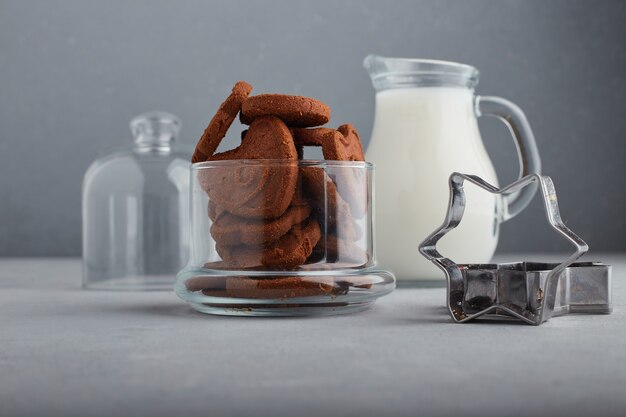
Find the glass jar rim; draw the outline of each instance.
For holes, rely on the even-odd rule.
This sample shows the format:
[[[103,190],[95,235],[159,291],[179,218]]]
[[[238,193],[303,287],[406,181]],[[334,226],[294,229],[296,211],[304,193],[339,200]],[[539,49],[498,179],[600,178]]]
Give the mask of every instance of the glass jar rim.
[[[270,159],[232,159],[230,160],[209,161],[199,162],[192,164],[192,169],[196,170],[230,166],[288,166],[309,167],[342,167],[366,169],[370,170],[374,169],[374,163],[363,161],[348,161],[326,160],[310,160],[306,159],[302,160]]]

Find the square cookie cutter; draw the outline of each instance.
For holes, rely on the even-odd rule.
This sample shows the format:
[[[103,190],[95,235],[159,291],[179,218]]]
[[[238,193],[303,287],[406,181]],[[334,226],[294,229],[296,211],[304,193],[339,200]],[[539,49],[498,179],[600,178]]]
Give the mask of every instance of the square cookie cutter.
[[[608,314],[612,311],[611,288],[611,266],[597,262],[576,262],[588,249],[588,245],[565,225],[560,216],[554,184],[550,177],[537,174],[526,176],[500,190],[477,176],[454,173],[449,177],[450,197],[446,217],[443,224],[423,241],[419,247],[420,253],[445,272],[447,283],[447,306],[454,320],[463,323],[482,316],[492,319],[507,319],[520,320],[531,325],[539,325],[552,317],[572,313]],[[466,199],[463,185],[466,180],[491,193],[507,196],[518,192],[525,187],[538,182],[548,221],[552,227],[574,245],[576,251],[561,263],[520,262],[496,264],[458,264],[440,254],[436,248],[437,242],[460,223],[464,212]]]

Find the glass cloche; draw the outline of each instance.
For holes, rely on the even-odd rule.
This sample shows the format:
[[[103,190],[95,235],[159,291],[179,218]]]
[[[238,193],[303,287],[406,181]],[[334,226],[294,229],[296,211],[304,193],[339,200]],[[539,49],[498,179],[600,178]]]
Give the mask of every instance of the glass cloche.
[[[103,157],[92,163],[84,176],[82,202],[83,240],[83,287],[90,289],[123,290],[148,290],[173,289],[176,273],[186,264],[189,252],[189,175],[191,150],[180,147],[176,140],[181,124],[178,118],[170,114],[159,112],[151,112],[136,117],[129,123],[135,141],[126,148]]]

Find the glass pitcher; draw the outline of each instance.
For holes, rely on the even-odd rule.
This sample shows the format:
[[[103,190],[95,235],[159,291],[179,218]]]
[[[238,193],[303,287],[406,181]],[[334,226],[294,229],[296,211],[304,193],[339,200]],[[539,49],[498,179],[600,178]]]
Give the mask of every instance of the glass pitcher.
[[[476,95],[474,89],[478,82],[479,72],[472,66],[450,62],[418,59],[390,58],[371,55],[364,60],[364,66],[369,73],[376,92],[376,107],[372,136],[366,151],[366,159],[377,166],[376,192],[377,256],[383,264],[390,266],[400,280],[430,280],[440,278],[441,272],[417,253],[418,244],[443,222],[448,202],[448,178],[453,171],[477,175],[492,184],[498,185],[496,173],[483,144],[476,119],[482,115],[497,117],[508,126],[517,147],[520,165],[520,176],[541,172],[541,163],[531,128],[524,114],[518,106],[503,98]],[[488,263],[494,254],[497,245],[500,223],[513,217],[525,208],[533,197],[536,187],[529,187],[517,194],[505,199],[471,187],[466,191],[467,203],[463,221],[455,231],[442,239],[439,246],[441,253],[459,263]]]

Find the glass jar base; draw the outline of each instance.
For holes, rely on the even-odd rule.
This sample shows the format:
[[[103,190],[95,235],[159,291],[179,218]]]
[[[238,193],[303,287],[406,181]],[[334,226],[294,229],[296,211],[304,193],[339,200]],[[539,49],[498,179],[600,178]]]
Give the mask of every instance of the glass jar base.
[[[193,268],[184,270],[179,274],[175,290],[178,296],[189,304],[194,309],[205,314],[240,316],[261,316],[268,317],[337,315],[362,311],[370,307],[376,299],[395,290],[395,278],[391,272],[383,270],[370,268],[353,270],[331,270],[310,272],[292,271],[255,271],[227,271]]]
[[[246,303],[229,305],[204,303],[189,303],[192,308],[197,311],[206,314],[230,316],[282,317],[313,316],[320,316],[337,315],[355,313],[363,311],[369,308],[373,305],[374,301],[368,301],[370,302],[313,304],[290,304],[292,303],[263,305]]]

